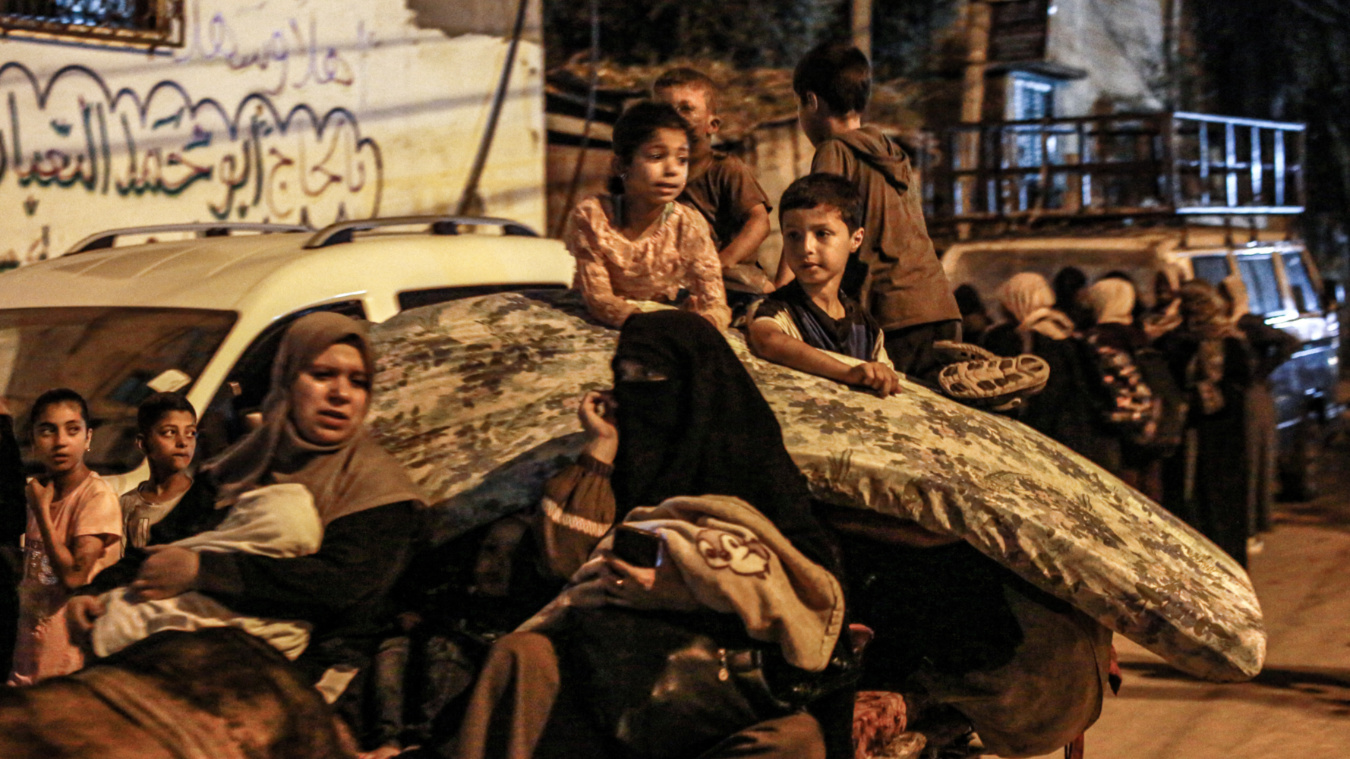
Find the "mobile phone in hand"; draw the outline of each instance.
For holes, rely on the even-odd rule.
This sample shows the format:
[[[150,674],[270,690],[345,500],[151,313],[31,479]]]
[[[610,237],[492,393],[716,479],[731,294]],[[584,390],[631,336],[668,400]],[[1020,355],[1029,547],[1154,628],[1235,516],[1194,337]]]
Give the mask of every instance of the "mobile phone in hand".
[[[615,556],[636,567],[652,568],[657,565],[662,539],[658,534],[626,525],[619,525],[615,530],[612,552]]]

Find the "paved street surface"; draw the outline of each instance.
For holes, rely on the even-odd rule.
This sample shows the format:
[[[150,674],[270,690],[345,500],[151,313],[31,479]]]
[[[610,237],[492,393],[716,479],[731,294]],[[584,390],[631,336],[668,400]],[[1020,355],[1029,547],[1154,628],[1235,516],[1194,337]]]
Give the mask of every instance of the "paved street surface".
[[[1086,759],[1350,759],[1350,443],[1342,442],[1328,452],[1325,494],[1309,504],[1280,504],[1274,532],[1266,536],[1264,550],[1251,558],[1250,571],[1263,608],[1268,634],[1268,651],[1264,671],[1251,683],[1219,685],[1194,680],[1168,667],[1157,657],[1118,635],[1115,639],[1126,681],[1118,696],[1108,695],[1100,721],[1087,733]]]

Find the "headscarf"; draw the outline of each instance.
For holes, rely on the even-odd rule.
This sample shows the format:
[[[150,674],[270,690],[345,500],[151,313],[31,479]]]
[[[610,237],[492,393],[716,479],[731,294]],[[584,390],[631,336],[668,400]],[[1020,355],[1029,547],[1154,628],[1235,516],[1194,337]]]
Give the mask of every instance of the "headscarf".
[[[1214,339],[1240,335],[1229,318],[1229,306],[1213,285],[1201,280],[1192,280],[1182,285],[1178,291],[1181,313],[1185,329],[1197,337]]]
[[[1183,325],[1182,329],[1198,347],[1186,367],[1186,385],[1197,392],[1203,414],[1212,414],[1222,409],[1228,400],[1223,396],[1221,382],[1225,373],[1225,338],[1242,336],[1229,318],[1228,305],[1213,286],[1201,280],[1192,280],[1182,285],[1178,291]]]
[[[1071,336],[1075,326],[1068,316],[1054,308],[1055,298],[1051,287],[1041,274],[1026,272],[1012,276],[999,290],[1000,303],[1021,332],[1038,332],[1052,339],[1061,340]]]
[[[615,394],[619,447],[612,478],[619,520],[636,506],[655,505],[673,496],[723,495],[741,498],[769,518],[800,551],[832,571],[835,565],[828,538],[811,513],[807,480],[788,455],[777,418],[722,335],[701,316],[674,310],[632,315],[623,325],[613,363],[630,360],[669,379],[651,382],[620,381],[616,370]]]
[[[360,350],[368,373],[374,375],[375,358],[364,323],[333,312],[316,312],[300,318],[288,328],[279,346],[271,374],[271,382],[262,406],[263,424],[205,466],[221,486],[219,506],[231,505],[240,495],[259,486],[278,483],[299,483],[309,488],[324,526],[339,518],[374,507],[406,501],[426,503],[399,463],[370,438],[363,423],[349,440],[333,445],[317,445],[301,438],[291,418],[290,391],[300,373],[333,344],[348,341]]]
[[[1097,324],[1119,323],[1128,325],[1133,323],[1133,310],[1136,298],[1135,285],[1125,280],[1113,277],[1100,280],[1087,289],[1085,299],[1093,313]]]

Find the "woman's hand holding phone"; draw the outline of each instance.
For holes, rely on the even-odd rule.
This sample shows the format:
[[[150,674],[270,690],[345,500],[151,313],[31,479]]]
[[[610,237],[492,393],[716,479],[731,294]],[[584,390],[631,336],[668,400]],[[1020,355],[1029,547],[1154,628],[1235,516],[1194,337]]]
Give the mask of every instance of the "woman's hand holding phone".
[[[664,540],[657,534],[620,526],[615,536],[615,549],[603,554],[608,573],[605,590],[610,603],[636,609],[693,611],[702,607],[688,588],[681,573],[667,555]],[[639,566],[620,556],[620,551],[629,554],[628,558],[647,563],[652,550],[638,545],[637,534],[645,535],[655,542],[655,555],[650,556],[652,566]],[[620,544],[620,536],[626,532],[635,534]]]

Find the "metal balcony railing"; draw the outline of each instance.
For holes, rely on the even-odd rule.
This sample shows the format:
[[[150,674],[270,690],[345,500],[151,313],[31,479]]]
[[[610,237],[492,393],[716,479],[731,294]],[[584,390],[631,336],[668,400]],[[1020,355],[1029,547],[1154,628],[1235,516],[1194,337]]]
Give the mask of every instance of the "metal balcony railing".
[[[973,124],[956,127],[946,132],[940,157],[928,168],[926,198],[932,218],[961,221],[1104,215],[1175,214],[1238,215],[1302,213],[1304,205],[1305,126],[1300,124],[1177,112]]]

